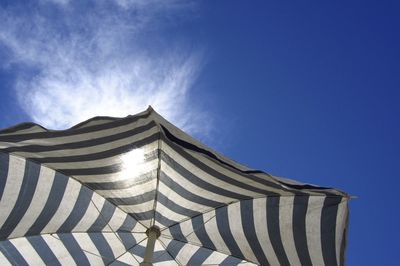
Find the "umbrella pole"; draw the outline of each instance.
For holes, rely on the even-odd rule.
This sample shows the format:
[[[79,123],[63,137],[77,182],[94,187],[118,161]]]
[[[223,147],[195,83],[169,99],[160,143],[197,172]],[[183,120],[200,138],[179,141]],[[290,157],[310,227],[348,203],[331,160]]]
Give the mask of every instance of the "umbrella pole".
[[[146,233],[148,237],[145,253],[143,262],[138,265],[141,266],[150,266],[154,265],[152,263],[154,250],[155,244],[156,239],[160,236],[160,231],[158,227],[154,226],[152,227],[150,227],[146,232]]]

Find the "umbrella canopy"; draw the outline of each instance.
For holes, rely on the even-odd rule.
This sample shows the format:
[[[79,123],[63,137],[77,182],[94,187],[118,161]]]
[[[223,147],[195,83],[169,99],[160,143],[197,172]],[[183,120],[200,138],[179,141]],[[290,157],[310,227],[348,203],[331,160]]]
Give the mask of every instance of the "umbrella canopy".
[[[124,118],[96,117],[63,131],[48,130],[36,124],[26,123],[0,131],[0,265],[34,265],[49,264],[60,265],[293,265],[343,265],[348,217],[348,195],[337,190],[299,183],[245,167],[219,154],[195,140],[168,122],[150,107],[142,113]]]

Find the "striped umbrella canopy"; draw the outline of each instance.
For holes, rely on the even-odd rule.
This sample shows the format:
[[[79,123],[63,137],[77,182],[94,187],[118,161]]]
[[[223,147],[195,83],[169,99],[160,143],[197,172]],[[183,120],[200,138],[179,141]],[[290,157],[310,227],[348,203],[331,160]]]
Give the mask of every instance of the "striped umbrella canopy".
[[[299,183],[245,167],[217,153],[189,136],[166,120],[149,107],[146,111],[126,118],[95,117],[66,130],[59,131],[49,130],[32,123],[25,123],[0,131],[0,265],[193,265],[343,265],[348,217],[348,195],[337,190]]]

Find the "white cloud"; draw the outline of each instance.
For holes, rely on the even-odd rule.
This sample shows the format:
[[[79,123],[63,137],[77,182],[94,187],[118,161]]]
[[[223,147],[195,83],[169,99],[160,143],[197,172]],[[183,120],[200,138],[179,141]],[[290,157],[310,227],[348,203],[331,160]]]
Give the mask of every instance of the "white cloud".
[[[6,9],[0,10],[0,19],[3,23],[0,27],[0,42],[8,48],[12,55],[7,62],[3,62],[3,66],[14,64],[23,65],[24,69],[30,71],[19,75],[15,88],[18,94],[19,103],[34,121],[49,128],[58,129],[69,127],[93,116],[124,116],[142,111],[150,105],[168,119],[189,131],[204,131],[208,127],[198,127],[205,114],[197,111],[195,106],[190,103],[190,90],[201,66],[202,55],[197,51],[184,50],[184,44],[174,43],[167,47],[162,45],[151,47],[147,34],[152,31],[157,33],[166,21],[165,17],[178,16],[183,9],[192,11],[192,7],[179,1],[146,1],[112,0],[90,1],[93,6],[83,11],[76,1],[71,1],[49,0],[40,2],[35,10],[26,14],[21,14],[21,8]]]

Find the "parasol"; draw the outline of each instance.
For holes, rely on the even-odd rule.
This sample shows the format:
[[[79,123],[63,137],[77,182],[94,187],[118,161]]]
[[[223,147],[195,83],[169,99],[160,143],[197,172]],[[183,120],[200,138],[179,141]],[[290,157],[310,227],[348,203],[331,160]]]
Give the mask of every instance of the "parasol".
[[[48,130],[36,124],[25,123],[0,131],[0,265],[183,265],[343,265],[348,217],[348,195],[338,190],[299,183],[245,167],[219,154],[195,140],[171,124],[149,107],[146,111],[126,118],[95,117],[66,130],[58,131]]]

